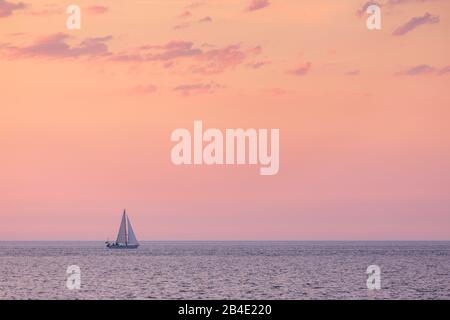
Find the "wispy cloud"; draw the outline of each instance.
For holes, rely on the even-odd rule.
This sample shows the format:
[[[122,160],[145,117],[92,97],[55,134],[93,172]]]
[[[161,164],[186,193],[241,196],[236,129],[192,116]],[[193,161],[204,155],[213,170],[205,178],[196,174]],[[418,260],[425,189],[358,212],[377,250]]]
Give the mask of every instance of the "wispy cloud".
[[[396,29],[394,30],[393,35],[398,36],[404,35],[422,25],[439,23],[439,16],[433,15],[429,13],[425,13],[425,15],[424,16],[414,17],[404,24],[400,26]]]
[[[361,5],[360,8],[357,10],[356,15],[360,17],[367,13],[367,8],[371,5],[377,5],[381,7],[381,4],[379,2],[373,1],[368,1]]]
[[[435,72],[437,70],[433,67],[425,64],[421,64],[413,67],[396,73],[396,75],[414,76],[428,74]]]
[[[174,88],[173,91],[176,92],[185,97],[189,97],[189,96],[197,94],[209,94],[214,92],[218,89],[223,88],[225,87],[214,82],[210,82],[208,83],[198,83],[181,85]]]
[[[8,0],[0,0],[0,18],[2,18],[7,17],[12,15],[14,11],[21,10],[27,8],[27,4],[26,4],[22,2],[15,3],[7,1]]]
[[[231,69],[245,62],[248,57],[252,57],[259,54],[261,50],[260,46],[247,48],[243,48],[241,44],[233,44],[235,45],[230,45],[220,48],[216,48],[203,51],[202,54],[196,57],[196,64],[191,68],[191,72],[205,74],[213,74],[220,73],[226,70]]]
[[[247,63],[247,65],[249,68],[258,69],[262,67],[271,63],[270,61],[255,61],[257,62],[253,62]]]
[[[90,6],[86,8],[85,7],[85,12],[92,15],[99,15],[107,13],[109,10],[109,8],[105,6],[99,5],[95,5],[91,6]]]
[[[240,44],[234,44],[222,47],[206,46],[195,46],[193,42],[187,41],[171,41],[163,45],[150,45],[142,46],[130,52],[125,52],[114,55],[109,59],[116,61],[129,62],[161,62],[165,64],[172,63],[176,61],[187,64],[191,73],[211,74],[220,73],[224,71],[235,67],[245,62],[248,58],[257,56],[261,51],[261,46],[249,47],[244,47]]]
[[[360,71],[355,69],[356,70],[351,70],[345,73],[346,75],[351,76],[356,76],[360,74]]]
[[[270,4],[271,3],[267,0],[252,0],[248,6],[247,5],[246,11],[250,11],[248,12],[259,10],[269,6]]]
[[[189,17],[191,16],[191,12],[187,10],[184,11],[178,15],[178,18],[184,19]]]
[[[443,75],[450,74],[450,65],[438,68],[439,67],[435,67],[425,64],[421,64],[395,73],[395,75],[400,76],[416,76],[433,74],[441,76]]]
[[[185,6],[185,9],[188,9],[192,10],[204,5],[206,3],[203,1],[196,1],[198,2],[193,2]]]
[[[202,50],[195,47],[193,42],[187,41],[170,41],[165,44],[161,45],[146,45],[139,48],[142,52],[142,57],[147,60],[152,61],[166,61],[175,59],[180,58],[188,57],[197,56],[202,54]]]
[[[438,0],[387,0],[386,3],[386,5],[390,6],[394,6],[411,3],[418,2],[422,3],[436,1],[440,1]]]
[[[57,33],[40,39],[31,45],[22,47],[12,46],[6,47],[7,53],[10,57],[31,57],[54,58],[75,58],[85,56],[102,56],[110,54],[108,50],[107,42],[113,38],[111,36],[87,38],[76,45],[70,45],[68,42],[72,37],[64,33]]]
[[[190,26],[190,23],[186,22],[185,23],[181,23],[174,26],[173,29],[175,30],[179,30],[187,28]]]
[[[198,22],[203,23],[208,22],[212,22],[212,18],[210,16],[206,16],[198,20]]]
[[[65,12],[63,8],[53,7],[48,7],[43,9],[37,10],[31,10],[26,13],[29,14],[33,16],[41,16],[60,15],[65,13],[63,12]]]
[[[442,68],[438,71],[438,75],[441,75],[450,74],[450,65]]]
[[[309,73],[310,70],[312,66],[313,65],[309,62],[305,63],[302,63],[300,64],[296,67],[287,71],[288,74],[291,74],[297,76],[303,76]]]
[[[232,44],[220,47],[209,44],[196,45],[190,41],[174,40],[161,45],[150,44],[115,52],[111,51],[109,46],[110,36],[85,38],[77,41],[76,37],[65,33],[56,33],[39,39],[28,45],[16,46],[6,43],[0,44],[0,53],[4,56],[15,59],[22,58],[46,58],[53,59],[76,58],[80,57],[102,59],[107,62],[128,63],[159,63],[164,69],[177,67],[177,71],[208,75],[221,73],[247,63],[254,68],[258,68],[269,62],[254,60],[262,51],[261,46],[245,46],[241,44]]]

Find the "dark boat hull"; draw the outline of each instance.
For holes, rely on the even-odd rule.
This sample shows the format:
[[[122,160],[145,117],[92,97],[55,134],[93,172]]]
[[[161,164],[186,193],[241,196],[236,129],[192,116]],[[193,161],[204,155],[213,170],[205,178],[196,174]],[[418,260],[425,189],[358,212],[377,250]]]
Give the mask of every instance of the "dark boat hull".
[[[136,249],[140,246],[138,244],[136,245],[121,245],[111,244],[106,246],[108,247],[106,248],[111,249]]]

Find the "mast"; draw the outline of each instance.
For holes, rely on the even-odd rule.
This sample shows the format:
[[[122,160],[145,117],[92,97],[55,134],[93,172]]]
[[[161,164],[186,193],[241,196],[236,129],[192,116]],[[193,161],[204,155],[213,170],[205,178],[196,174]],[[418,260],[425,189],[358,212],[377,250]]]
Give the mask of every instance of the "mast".
[[[127,224],[129,223],[126,223],[125,226],[125,244],[127,247],[128,243],[128,229]],[[125,217],[127,222],[128,222],[128,218],[126,214],[126,209],[124,209],[124,215]]]

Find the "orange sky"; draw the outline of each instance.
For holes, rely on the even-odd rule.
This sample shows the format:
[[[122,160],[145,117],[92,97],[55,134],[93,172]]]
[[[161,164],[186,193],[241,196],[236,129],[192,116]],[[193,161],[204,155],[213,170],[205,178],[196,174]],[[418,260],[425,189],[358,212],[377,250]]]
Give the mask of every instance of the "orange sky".
[[[114,239],[123,207],[127,208],[139,240],[196,239],[450,239],[450,60],[450,1],[440,0],[381,0],[382,31],[367,30],[365,13],[357,15],[365,1],[228,0],[194,1],[36,1],[0,0],[0,218],[0,240],[58,239],[69,240]],[[192,128],[193,120],[202,120],[205,128],[280,128],[280,172],[273,176],[259,176],[259,166],[174,166],[170,160],[170,133],[177,128]],[[82,8],[81,30],[67,30],[65,8],[74,3]]]

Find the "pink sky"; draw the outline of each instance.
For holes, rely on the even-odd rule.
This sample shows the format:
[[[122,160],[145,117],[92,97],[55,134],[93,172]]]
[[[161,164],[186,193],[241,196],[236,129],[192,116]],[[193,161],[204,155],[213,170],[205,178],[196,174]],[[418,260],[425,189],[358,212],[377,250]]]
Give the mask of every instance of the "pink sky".
[[[124,1],[84,1],[68,2],[0,0],[0,219],[0,240],[102,240],[115,237],[123,208],[127,209],[140,240],[245,239],[315,240],[346,239],[450,239],[450,41],[450,1],[440,0],[377,1],[382,7],[382,30],[370,31],[366,27],[365,1],[298,0]],[[273,176],[259,176],[259,166],[174,166],[170,160],[170,133],[177,128],[192,128],[193,120],[202,120],[205,128],[280,128],[280,172]],[[82,9],[82,30],[66,30],[66,6],[77,3]]]

